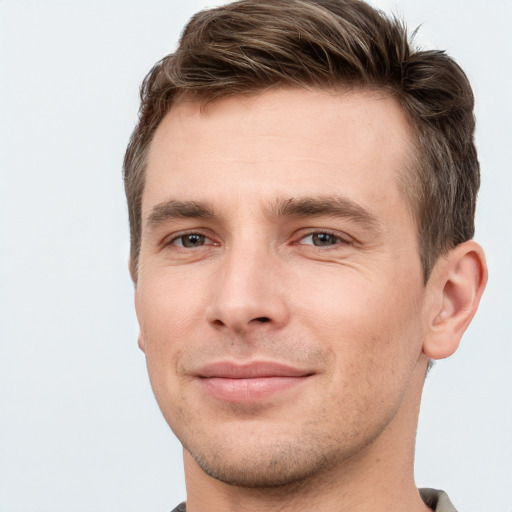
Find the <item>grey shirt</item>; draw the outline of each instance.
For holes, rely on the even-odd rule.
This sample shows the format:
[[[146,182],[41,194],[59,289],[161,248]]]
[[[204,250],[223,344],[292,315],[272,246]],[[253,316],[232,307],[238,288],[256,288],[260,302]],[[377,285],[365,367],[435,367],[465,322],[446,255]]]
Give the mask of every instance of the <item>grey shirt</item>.
[[[446,493],[442,491],[426,488],[422,488],[424,489],[419,489],[420,495],[427,506],[431,508],[436,512],[458,512],[450,501]]]
[[[424,488],[419,490],[421,498],[422,498],[426,505],[433,509],[436,512],[457,512],[445,492],[432,489]],[[186,512],[186,506],[185,502],[177,506],[172,512]]]

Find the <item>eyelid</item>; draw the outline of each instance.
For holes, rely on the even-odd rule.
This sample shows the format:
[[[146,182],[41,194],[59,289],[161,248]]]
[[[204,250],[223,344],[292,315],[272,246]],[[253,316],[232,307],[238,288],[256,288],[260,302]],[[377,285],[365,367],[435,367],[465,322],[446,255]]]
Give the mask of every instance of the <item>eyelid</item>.
[[[210,241],[212,243],[205,243],[205,245],[219,245],[219,243],[215,241],[211,234],[204,230],[200,228],[194,229],[189,229],[174,233],[165,237],[162,242],[163,247],[175,245],[173,246],[180,248],[185,248],[174,244],[174,242],[188,235],[196,234],[199,235],[204,236],[206,240]]]
[[[348,245],[354,243],[355,241],[352,237],[343,232],[325,228],[307,228],[299,230],[301,231],[294,236],[293,245],[309,245],[316,248],[322,248],[319,246],[314,246],[311,244],[300,244],[304,239],[315,234],[327,234],[339,239],[339,243],[334,244],[329,247],[334,247],[340,245]],[[204,236],[204,238],[211,243],[205,243],[205,245],[221,245],[211,234],[208,230],[200,228],[192,228],[167,235],[162,241],[162,246],[168,246],[175,245],[175,247],[181,247],[174,244],[174,242],[185,236],[193,234]]]
[[[345,233],[334,230],[323,228],[312,228],[303,230],[295,237],[294,245],[304,245],[313,247],[316,249],[320,249],[324,250],[342,245],[349,245],[354,243],[354,239]],[[306,238],[316,234],[326,234],[334,237],[340,240],[336,243],[330,246],[326,246],[322,248],[321,246],[315,246],[312,244],[302,244],[301,242]]]

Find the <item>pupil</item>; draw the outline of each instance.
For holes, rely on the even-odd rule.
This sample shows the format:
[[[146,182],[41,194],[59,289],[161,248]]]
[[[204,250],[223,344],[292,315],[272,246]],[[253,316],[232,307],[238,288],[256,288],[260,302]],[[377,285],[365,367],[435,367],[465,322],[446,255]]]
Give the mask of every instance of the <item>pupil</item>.
[[[184,236],[182,241],[185,248],[186,247],[195,247],[203,244],[204,243],[204,239],[205,237],[203,235],[195,234]]]
[[[333,236],[327,233],[318,233],[313,235],[313,239],[314,245],[318,246],[322,246],[331,245],[333,242]]]

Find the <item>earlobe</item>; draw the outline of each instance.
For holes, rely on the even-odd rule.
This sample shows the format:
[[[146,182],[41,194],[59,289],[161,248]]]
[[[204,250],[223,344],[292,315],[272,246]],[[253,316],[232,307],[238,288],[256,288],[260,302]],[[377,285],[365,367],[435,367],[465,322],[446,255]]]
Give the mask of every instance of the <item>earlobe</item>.
[[[450,356],[457,350],[462,336],[476,312],[487,281],[487,268],[484,254],[482,249],[475,241],[469,241],[458,245],[445,256],[439,259],[427,286],[430,288],[429,292],[434,295],[433,306],[423,346],[423,353],[431,359],[441,359]]]
[[[133,261],[132,257],[130,257],[128,263],[128,268],[132,281],[136,287],[137,281],[137,273],[136,268]]]
[[[138,340],[138,345],[141,350],[141,351],[145,353],[145,344],[144,339],[142,334],[143,333],[139,331]]]
[[[138,302],[137,288],[136,287],[134,297],[135,309],[139,328],[138,341],[138,345],[141,350],[145,353],[145,342],[142,329],[142,325],[140,319],[139,313]]]

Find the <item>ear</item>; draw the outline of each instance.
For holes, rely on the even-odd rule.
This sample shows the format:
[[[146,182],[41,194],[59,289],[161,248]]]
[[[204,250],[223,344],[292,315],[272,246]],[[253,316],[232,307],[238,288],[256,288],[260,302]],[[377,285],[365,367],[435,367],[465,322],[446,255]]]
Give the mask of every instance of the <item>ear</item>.
[[[467,241],[457,246],[446,255],[439,258],[427,284],[429,299],[429,309],[427,331],[423,346],[423,352],[429,359],[441,359],[450,356],[457,350],[462,336],[475,314],[487,281],[487,268],[484,253],[480,245],[473,241]]]
[[[128,263],[128,269],[134,285],[134,298],[136,314],[139,326],[138,343],[139,348],[145,353],[145,344],[142,332],[142,327],[139,314],[137,292],[137,274],[131,256]]]
[[[135,287],[134,300],[137,319],[139,328],[138,341],[138,345],[141,350],[145,353],[145,338],[144,340],[142,325],[139,311],[138,300],[138,296],[136,282],[135,283]]]
[[[136,287],[137,281],[137,272],[136,267],[134,263],[133,258],[130,256],[128,263],[128,268],[132,281]]]
[[[141,330],[139,329],[138,341],[138,345],[142,352],[145,353],[145,344],[143,336]]]

